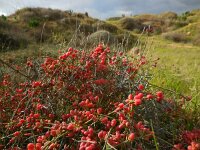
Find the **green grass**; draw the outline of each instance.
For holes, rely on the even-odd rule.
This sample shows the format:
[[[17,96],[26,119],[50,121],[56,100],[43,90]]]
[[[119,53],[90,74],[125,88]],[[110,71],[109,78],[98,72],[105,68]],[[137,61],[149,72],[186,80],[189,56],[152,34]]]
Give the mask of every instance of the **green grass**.
[[[153,77],[151,82],[159,86],[176,91],[177,93],[181,93],[184,95],[192,96],[192,100],[191,102],[187,104],[186,108],[191,111],[192,110],[199,118],[200,112],[199,113],[198,109],[200,106],[200,66],[200,47],[194,46],[189,44],[177,43],[176,43],[162,39],[160,36],[157,36],[153,37],[153,43],[151,47],[153,47],[147,52],[148,57],[155,59],[159,57],[160,59],[156,68],[152,70]]]
[[[147,46],[144,50],[148,60],[157,60],[155,59],[160,58],[157,62],[157,67],[149,67],[152,75],[152,79],[149,81],[154,85],[156,85],[158,89],[164,89],[165,97],[169,97],[178,100],[178,96],[182,95],[187,96],[191,96],[192,100],[185,105],[185,110],[181,111],[181,115],[179,119],[175,120],[175,123],[170,124],[170,127],[173,131],[173,140],[177,139],[177,134],[179,131],[179,125],[182,124],[186,126],[186,130],[200,127],[200,84],[200,47],[193,45],[189,43],[176,43],[165,39],[160,35],[148,37],[147,42]],[[66,48],[67,43],[63,42],[63,45],[45,43],[35,44],[30,45],[26,48],[13,51],[4,52],[0,53],[0,58],[1,58],[14,65],[19,64],[23,64],[30,56],[30,58],[38,60],[43,57],[48,56],[58,56],[58,50],[63,50],[63,48]],[[174,32],[182,32],[187,34],[189,31],[192,38],[195,34],[198,28],[198,23],[192,23],[187,26],[177,30]],[[114,25],[118,27],[120,31],[124,31],[118,23],[118,20],[108,20],[106,28],[115,30],[112,25]],[[159,149],[159,136],[153,136],[154,142],[156,149]],[[142,45],[147,37],[145,35],[141,37]],[[1,78],[1,72],[3,72],[5,68],[0,66],[0,80]],[[55,43],[61,43],[56,33],[54,38],[60,42]],[[134,35],[139,37],[139,34],[129,31]],[[154,132],[153,123],[153,122],[151,122],[151,128]],[[106,145],[106,149],[111,149],[110,145]],[[168,123],[164,128],[168,129]],[[61,34],[61,39],[63,38]],[[169,89],[168,91],[165,89]],[[171,93],[171,97],[169,95]]]
[[[27,58],[36,59],[41,58],[39,57],[50,56],[56,56],[58,55],[58,51],[60,48],[61,47],[57,45],[47,44],[39,45],[41,44],[35,45],[37,44],[31,44],[33,45],[29,45],[27,48],[16,50],[4,52],[0,52],[0,58],[8,62],[14,64],[18,64],[16,65],[23,63],[27,61]]]

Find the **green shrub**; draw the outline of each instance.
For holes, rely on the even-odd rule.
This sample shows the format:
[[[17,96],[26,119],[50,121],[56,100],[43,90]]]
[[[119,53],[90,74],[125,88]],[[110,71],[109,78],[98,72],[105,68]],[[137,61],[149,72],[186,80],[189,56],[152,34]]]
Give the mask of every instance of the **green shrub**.
[[[89,16],[88,12],[85,12],[85,16],[88,17],[89,17]]]
[[[92,25],[86,23],[82,23],[80,26],[80,31],[85,33],[86,35],[90,33],[93,33],[95,29],[94,30],[94,26],[93,28]]]
[[[21,38],[17,38],[17,39],[9,35],[4,33],[0,33],[0,51],[2,51],[15,50],[20,48],[24,48],[26,47],[28,43],[26,39]]]
[[[8,18],[4,15],[1,16],[2,20],[6,21],[7,19]]]
[[[185,26],[189,24],[187,21],[181,21],[179,20],[175,22],[175,26],[176,28],[180,28]]]
[[[6,22],[1,19],[0,20],[0,29],[4,29],[10,27],[10,25]]]
[[[158,27],[154,29],[153,33],[156,35],[158,35],[162,33],[162,28],[160,27]]]
[[[174,12],[166,12],[164,13],[163,13],[159,16],[163,19],[167,19],[174,20],[178,18],[178,15]]]
[[[85,17],[85,14],[80,13],[78,13],[74,15],[77,16],[75,17],[82,19],[86,18]]]
[[[186,12],[182,13],[179,17],[178,15],[178,19],[184,21],[186,21],[189,16],[193,14],[189,11]]]
[[[77,29],[80,24],[81,26],[81,19],[74,17],[67,17],[69,18],[64,18],[60,20],[62,22],[62,26],[59,26],[57,27],[61,29],[61,33],[64,27],[66,29],[67,26],[67,29],[71,29],[76,30]]]
[[[29,27],[30,27],[34,28],[39,26],[40,24],[39,20],[32,18],[28,23]]]
[[[116,26],[109,23],[103,22],[99,22],[95,24],[92,26],[98,30],[105,30],[111,33],[117,33],[119,30],[120,29],[116,27]]]
[[[92,33],[88,38],[89,43],[91,43],[96,44],[100,42],[105,42],[103,43],[109,44],[113,42],[114,40],[114,39],[113,35],[109,32],[105,30],[99,30],[99,31]]]
[[[106,20],[110,21],[116,21],[121,19],[123,17],[111,17]]]
[[[15,15],[19,16],[20,19],[26,22],[29,22],[31,17],[31,19],[34,18],[40,20],[51,20],[53,21],[58,20],[64,18],[64,16],[70,15],[69,14],[69,13],[65,11],[65,12],[62,11],[57,9],[43,8],[23,8],[25,9],[21,9],[17,11],[16,11]]]
[[[143,24],[138,20],[132,18],[124,17],[126,18],[122,18],[120,21],[120,24],[123,29],[126,29],[131,31],[135,29],[143,30],[144,26],[145,25],[141,25]]]
[[[182,33],[172,32],[168,33],[163,34],[163,37],[168,40],[171,40],[175,42],[184,42],[185,43],[189,41],[189,39],[186,34]]]
[[[198,35],[197,35],[192,39],[192,43],[197,46],[200,46],[200,34]]]

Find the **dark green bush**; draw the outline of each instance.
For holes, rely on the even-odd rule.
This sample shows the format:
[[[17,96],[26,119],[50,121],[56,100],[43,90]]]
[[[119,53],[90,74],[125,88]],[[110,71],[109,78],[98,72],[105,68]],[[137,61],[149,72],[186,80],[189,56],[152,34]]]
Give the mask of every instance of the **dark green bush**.
[[[175,27],[178,28],[184,27],[184,26],[188,25],[188,22],[186,21],[176,21],[175,23]]]
[[[4,15],[1,16],[2,20],[6,21],[7,19],[8,18]]]
[[[93,26],[85,23],[83,23],[82,25],[81,23],[80,30],[80,31],[85,33],[86,35],[90,33],[93,33],[95,29],[93,28],[95,27],[91,27]]]
[[[2,33],[0,33],[0,51],[17,50],[15,49],[23,48],[27,47],[28,43],[26,39],[20,38],[15,39],[15,38],[6,34]]]
[[[145,25],[141,25],[143,24],[138,20],[132,18],[124,17],[126,18],[122,18],[120,21],[120,24],[123,29],[126,29],[131,31],[135,29],[143,30],[144,26]]]
[[[192,15],[190,11],[188,11],[183,13],[177,18],[182,21],[186,21],[189,16]]]
[[[123,17],[111,17],[106,20],[110,21],[116,21],[121,19]]]
[[[40,24],[39,20],[32,18],[28,23],[29,27],[30,27],[34,28],[39,26]]]

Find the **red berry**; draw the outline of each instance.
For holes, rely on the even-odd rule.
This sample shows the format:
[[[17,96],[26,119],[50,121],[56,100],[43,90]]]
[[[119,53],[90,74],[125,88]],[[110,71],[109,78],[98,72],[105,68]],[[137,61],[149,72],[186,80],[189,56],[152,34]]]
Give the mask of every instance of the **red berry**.
[[[115,136],[116,140],[120,140],[121,136],[120,132],[118,131],[117,130]]]
[[[102,131],[101,130],[98,134],[99,139],[103,139],[104,137],[104,135]]]
[[[141,93],[139,93],[138,96],[141,100],[143,98],[143,94]]]
[[[125,104],[121,103],[117,106],[121,109],[123,109],[124,105]]]
[[[56,130],[51,130],[51,133],[50,134],[55,137],[57,134]]]
[[[49,146],[49,150],[53,150],[56,146],[55,143],[53,143]]]
[[[142,103],[141,99],[135,99],[135,105],[137,106],[141,104]]]
[[[85,150],[94,150],[95,149],[95,145],[94,147],[91,143],[88,147],[87,146]]]
[[[102,108],[98,108],[97,111],[98,114],[101,114],[102,112]]]
[[[36,143],[36,150],[41,150],[42,148],[41,149],[42,145],[41,143]]]
[[[38,87],[42,84],[41,83],[40,81],[36,81],[32,83],[32,86],[33,88]]]
[[[159,102],[161,102],[162,98],[161,97],[157,97],[156,101]]]
[[[101,119],[101,121],[104,125],[105,124],[108,122],[108,119],[109,118],[105,117]]]
[[[94,104],[93,103],[89,103],[88,102],[87,107],[90,108],[94,107]]]
[[[36,122],[35,125],[36,128],[39,128],[41,124],[40,122]]]
[[[18,137],[19,136],[21,132],[20,131],[16,131],[13,135],[16,137]]]
[[[149,98],[149,100],[153,98],[153,95],[149,94],[145,97],[147,97],[148,100]]]
[[[94,131],[94,129],[93,128],[89,128],[88,131],[90,135],[93,135]]]
[[[129,124],[131,123],[127,122],[125,123],[126,127],[129,127],[131,125]]]
[[[14,143],[15,139],[15,137],[14,137],[10,139],[9,142],[10,143]]]
[[[49,114],[49,116],[48,114],[49,118],[53,119],[54,118],[54,114]]]
[[[134,96],[134,100],[137,99],[142,99],[143,98],[143,94],[141,93],[138,94]]]
[[[102,129],[98,134],[99,139],[104,139],[106,135],[106,131],[102,131]]]
[[[157,97],[157,101],[160,102],[164,97],[163,93],[161,92],[163,91],[159,91],[156,93]]]
[[[70,47],[68,49],[69,52],[73,51],[73,49],[74,48]]]
[[[142,91],[143,89],[144,91],[144,87],[141,83],[138,87],[138,89]]]
[[[159,91],[156,93],[157,97],[158,97],[162,99],[163,97],[163,92],[161,91]]]
[[[113,119],[111,122],[111,126],[114,127],[117,123],[116,119]]]
[[[120,129],[124,128],[125,125],[122,123],[117,127]]]
[[[135,134],[134,133],[130,133],[128,137],[129,142],[130,141],[134,141],[135,137]]]
[[[97,96],[96,95],[94,99],[96,103],[97,102],[99,101],[99,97]]]
[[[35,118],[39,118],[40,116],[40,114],[34,114],[33,117]]]
[[[35,146],[33,143],[29,143],[27,146],[27,149],[30,150],[34,150]]]
[[[129,100],[133,100],[133,95],[131,94],[129,94],[128,98]]]
[[[23,124],[25,121],[24,119],[20,119],[20,121],[19,122]]]
[[[67,127],[68,130],[73,130],[75,126],[73,125],[75,124],[70,123]]]
[[[37,104],[36,108],[37,110],[41,110],[43,106],[42,104]]]

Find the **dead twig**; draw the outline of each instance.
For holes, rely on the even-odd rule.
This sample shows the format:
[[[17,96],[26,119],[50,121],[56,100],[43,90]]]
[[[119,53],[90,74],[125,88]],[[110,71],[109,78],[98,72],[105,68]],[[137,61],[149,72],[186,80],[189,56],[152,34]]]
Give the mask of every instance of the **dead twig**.
[[[0,62],[5,65],[12,69],[13,70],[17,73],[31,80],[33,79],[29,76],[16,69],[8,63],[4,61],[1,59],[0,58]]]

